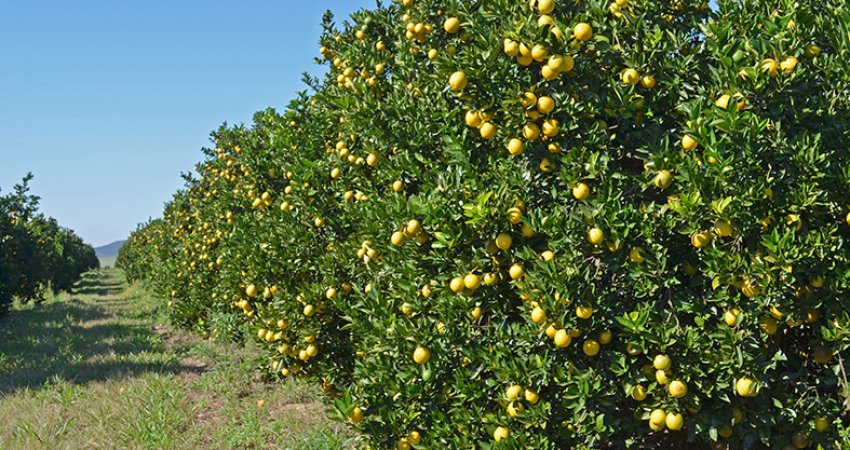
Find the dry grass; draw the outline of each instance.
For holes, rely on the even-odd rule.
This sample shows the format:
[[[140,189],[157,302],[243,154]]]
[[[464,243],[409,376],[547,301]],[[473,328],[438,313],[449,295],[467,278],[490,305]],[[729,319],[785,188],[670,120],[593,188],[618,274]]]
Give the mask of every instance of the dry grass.
[[[294,381],[283,385],[265,383],[257,378],[251,350],[240,346],[208,342],[164,325],[165,320],[150,297],[142,288],[127,287],[118,272],[107,270],[88,276],[71,295],[64,295],[36,307],[19,305],[0,324],[0,410],[4,416],[0,422],[0,449],[99,449],[154,448],[158,449],[261,448],[326,449],[351,447],[351,439],[344,426],[326,418],[316,387]]]

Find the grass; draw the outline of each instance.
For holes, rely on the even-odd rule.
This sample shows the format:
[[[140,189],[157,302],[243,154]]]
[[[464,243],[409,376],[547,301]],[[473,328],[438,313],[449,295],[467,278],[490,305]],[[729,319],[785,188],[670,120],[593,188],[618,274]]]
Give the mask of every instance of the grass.
[[[110,257],[99,257],[100,267],[103,268],[114,268],[117,257],[116,256],[112,256]]]
[[[164,325],[167,321],[154,299],[140,286],[128,287],[118,271],[104,270],[87,275],[71,294],[63,294],[40,305],[16,305],[7,317],[0,320],[0,410],[4,416],[0,423],[0,449],[171,449],[232,448],[331,449],[352,448],[352,439],[344,426],[327,418],[316,386],[296,381],[279,384],[264,383],[255,371],[254,352],[241,346],[209,342]]]

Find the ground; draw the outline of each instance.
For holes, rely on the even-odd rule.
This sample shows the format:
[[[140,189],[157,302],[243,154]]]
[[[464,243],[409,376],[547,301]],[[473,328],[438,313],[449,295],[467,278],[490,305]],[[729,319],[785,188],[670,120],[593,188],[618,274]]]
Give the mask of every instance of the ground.
[[[224,448],[349,449],[351,438],[344,425],[327,418],[326,409],[319,400],[318,387],[295,381],[280,384],[264,382],[256,371],[255,351],[238,345],[206,341],[168,326],[159,303],[141,286],[127,286],[118,270],[104,270],[87,275],[71,294],[62,294],[39,305],[17,305],[0,323],[0,449],[33,449],[148,448],[163,449]]]

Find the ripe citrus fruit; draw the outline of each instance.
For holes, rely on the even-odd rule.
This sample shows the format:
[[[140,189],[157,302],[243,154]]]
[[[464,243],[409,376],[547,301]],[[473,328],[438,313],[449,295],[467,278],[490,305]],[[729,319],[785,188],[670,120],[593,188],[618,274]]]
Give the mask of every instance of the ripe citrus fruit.
[[[557,330],[553,338],[556,346],[560,348],[565,348],[571,343],[572,339],[569,335],[566,330],[562,329]]]
[[[731,235],[733,231],[732,225],[730,221],[725,219],[717,219],[714,224],[714,231],[717,236],[723,237],[727,237]]]
[[[640,247],[633,247],[629,253],[629,260],[634,263],[642,263],[646,260],[643,255],[643,249]]]
[[[516,263],[510,267],[509,272],[511,279],[516,280],[520,278],[524,275],[524,270],[523,268],[520,264]]]
[[[734,327],[738,325],[738,317],[740,313],[740,309],[734,308],[726,311],[723,316],[724,321],[729,327]]]
[[[668,387],[668,391],[672,397],[676,398],[680,398],[685,396],[688,391],[687,384],[679,380],[675,380],[670,383]]]
[[[626,84],[633,85],[638,83],[640,76],[636,69],[628,68],[621,73],[621,81]]]
[[[598,245],[601,244],[604,238],[604,233],[601,229],[597,227],[593,227],[588,231],[587,238],[590,243],[594,245]]]
[[[477,274],[469,273],[464,278],[464,285],[466,288],[474,291],[480,288],[481,282],[480,278]]]
[[[578,182],[572,189],[572,193],[575,198],[580,201],[585,199],[589,196],[590,192],[588,185],[582,182]]]
[[[646,388],[642,385],[637,385],[632,388],[631,395],[632,398],[637,401],[642,401],[646,398],[647,394]]]
[[[447,33],[452,34],[456,33],[460,27],[460,22],[458,18],[454,17],[448,17],[444,23],[444,29]]]
[[[516,138],[512,138],[509,142],[507,146],[508,151],[511,155],[516,156],[521,155],[524,151],[524,143],[520,139]]]
[[[650,423],[655,424],[664,424],[666,421],[667,414],[664,410],[659,408],[652,411],[650,415]]]
[[[547,96],[543,96],[538,99],[537,105],[538,111],[542,114],[547,114],[553,111],[555,107],[555,102],[551,97]]]
[[[467,87],[468,83],[467,77],[463,71],[457,71],[452,74],[449,79],[449,85],[452,90],[457,91],[461,91]]]
[[[537,6],[539,13],[544,14],[549,14],[554,11],[555,5],[553,0],[539,0]]]
[[[586,355],[590,356],[594,356],[598,354],[600,350],[600,345],[597,341],[590,339],[583,341],[582,350]]]
[[[531,319],[534,323],[538,324],[542,324],[546,322],[547,318],[546,312],[542,308],[538,306],[533,309],[531,313]]]
[[[682,145],[683,149],[688,150],[693,150],[697,148],[698,144],[698,142],[693,137],[689,135],[685,135],[682,139]]]
[[[653,367],[658,370],[668,370],[671,366],[671,361],[669,356],[661,354],[662,355],[656,355],[653,361]]]
[[[656,82],[655,78],[651,75],[643,75],[645,76],[641,77],[640,82],[641,86],[647,89],[652,89],[656,86]]]
[[[480,136],[486,140],[492,139],[497,134],[497,129],[492,123],[488,122],[484,122],[479,128]]]
[[[663,190],[667,188],[671,185],[672,181],[672,174],[667,170],[660,170],[656,175],[653,181],[654,185],[658,188]]]
[[[417,346],[413,354],[413,361],[417,364],[421,365],[427,363],[430,359],[430,351],[425,347],[421,346]]]
[[[588,24],[583,22],[578,24],[574,27],[574,37],[580,41],[585,42],[592,38],[593,32],[592,27]]]
[[[349,415],[349,419],[352,423],[357,424],[361,422],[363,418],[363,411],[360,407],[356,407],[355,406]]]
[[[681,430],[684,424],[684,420],[683,416],[679,413],[674,413],[670,412],[666,414],[665,423],[668,429],[672,431],[676,431]]]
[[[757,393],[756,384],[751,378],[747,377],[740,377],[736,382],[736,391],[739,396],[746,397],[755,397]]]

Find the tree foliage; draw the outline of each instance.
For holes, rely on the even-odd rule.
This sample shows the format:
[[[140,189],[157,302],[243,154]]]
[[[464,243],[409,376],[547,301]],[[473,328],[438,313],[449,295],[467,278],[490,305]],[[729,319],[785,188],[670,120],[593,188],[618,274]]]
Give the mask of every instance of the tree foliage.
[[[45,216],[38,211],[39,197],[29,194],[29,183],[34,177],[29,173],[10,193],[0,197],[0,314],[5,313],[14,297],[24,300],[40,300],[47,289],[56,292],[70,289],[80,278],[80,274],[100,266],[94,250],[72,231],[59,226],[56,220]]]
[[[846,433],[848,336],[850,139],[850,9],[839,0],[720,0],[713,9],[703,0],[474,0],[405,0],[358,12],[340,26],[326,14],[319,63],[330,66],[326,78],[312,81],[282,115],[270,110],[255,114],[253,126],[220,127],[197,172],[167,206],[163,218],[140,227],[123,249],[118,261],[132,279],[149,278],[169,302],[175,322],[223,338],[248,330],[266,345],[271,373],[320,379],[338,411],[376,448],[674,448],[698,445],[737,448],[850,445]]]

